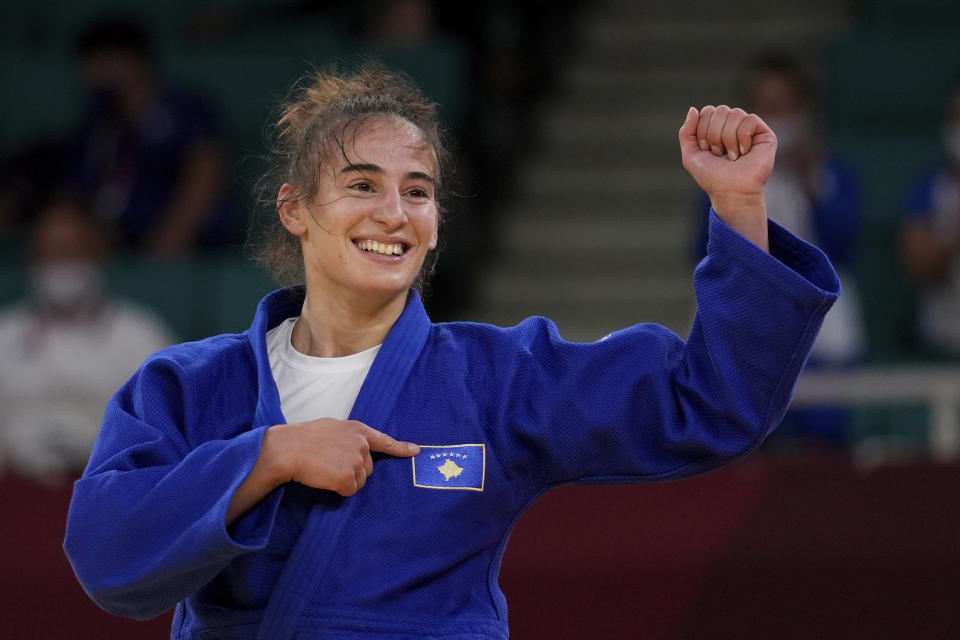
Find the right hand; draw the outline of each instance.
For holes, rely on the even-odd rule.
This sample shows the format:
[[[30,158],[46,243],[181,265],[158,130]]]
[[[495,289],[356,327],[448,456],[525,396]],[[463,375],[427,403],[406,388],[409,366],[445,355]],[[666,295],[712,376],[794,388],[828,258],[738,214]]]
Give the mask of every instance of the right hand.
[[[364,486],[373,469],[372,451],[399,457],[409,457],[417,455],[420,450],[416,444],[399,441],[359,421],[322,418],[308,422],[274,426],[269,429],[265,442],[282,469],[283,481],[295,481],[314,488],[334,491],[342,496],[352,496]]]

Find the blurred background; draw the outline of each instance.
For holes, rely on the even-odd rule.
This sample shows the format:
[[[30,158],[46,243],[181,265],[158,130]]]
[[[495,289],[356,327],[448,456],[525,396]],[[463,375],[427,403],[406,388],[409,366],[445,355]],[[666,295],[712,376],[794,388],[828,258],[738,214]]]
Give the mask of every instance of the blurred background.
[[[170,615],[144,623],[114,619],[85,599],[60,549],[71,482],[82,470],[107,399],[149,353],[173,342],[246,329],[259,299],[275,285],[252,261],[245,232],[269,211],[258,208],[254,189],[266,163],[271,112],[295,80],[313,68],[376,59],[407,73],[438,103],[457,156],[442,232],[443,254],[427,303],[434,320],[465,319],[512,324],[531,314],[551,317],[568,340],[591,341],[636,322],[657,322],[685,335],[695,310],[691,273],[702,254],[708,203],[681,167],[675,134],[689,105],[739,104],[765,117],[781,143],[767,195],[771,217],[823,248],[840,271],[845,296],[829,316],[784,422],[762,449],[744,462],[700,478],[645,487],[565,488],[546,495],[521,520],[506,554],[501,582],[508,599],[515,638],[889,638],[951,638],[960,635],[960,515],[953,493],[960,483],[960,3],[949,0],[880,0],[735,3],[539,0],[474,3],[386,0],[367,3],[247,0],[147,3],[112,0],[7,0],[0,8],[0,499],[0,587],[5,633],[17,638],[168,638]]]

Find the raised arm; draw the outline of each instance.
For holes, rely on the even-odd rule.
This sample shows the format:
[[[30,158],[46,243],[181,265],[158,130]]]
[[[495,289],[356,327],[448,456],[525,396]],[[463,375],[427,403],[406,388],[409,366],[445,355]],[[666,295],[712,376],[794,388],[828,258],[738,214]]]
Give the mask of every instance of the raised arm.
[[[661,326],[640,324],[617,332],[592,345],[564,342],[550,322],[531,318],[510,333],[518,354],[509,373],[508,431],[518,455],[530,455],[518,468],[532,470],[536,487],[565,482],[637,482],[682,477],[716,468],[752,451],[781,419],[790,401],[793,388],[824,317],[840,291],[837,276],[823,253],[767,219],[762,188],[772,168],[776,137],[759,119],[737,110],[707,107],[701,112],[691,108],[679,135],[684,165],[709,195],[716,213],[711,213],[707,255],[693,274],[698,306],[689,337],[685,341]]]

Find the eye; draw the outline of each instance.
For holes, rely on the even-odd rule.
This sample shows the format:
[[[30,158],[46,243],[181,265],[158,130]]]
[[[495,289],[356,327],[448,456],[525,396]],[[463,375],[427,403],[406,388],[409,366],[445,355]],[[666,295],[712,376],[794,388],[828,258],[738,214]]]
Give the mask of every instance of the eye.
[[[417,199],[430,199],[430,194],[426,190],[420,187],[414,187],[407,192],[407,196]]]
[[[358,181],[353,183],[348,186],[349,189],[358,191],[362,193],[369,193],[373,191],[373,187],[370,182],[366,181]]]

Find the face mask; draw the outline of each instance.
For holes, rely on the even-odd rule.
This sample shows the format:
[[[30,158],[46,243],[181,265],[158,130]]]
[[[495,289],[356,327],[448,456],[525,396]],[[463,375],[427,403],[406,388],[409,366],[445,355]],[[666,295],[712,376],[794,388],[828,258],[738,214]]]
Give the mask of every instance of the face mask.
[[[789,115],[785,116],[776,116],[763,119],[773,131],[777,138],[778,145],[777,150],[778,154],[789,155],[808,144],[812,138],[812,126],[808,117],[801,115]]]
[[[98,299],[102,293],[103,277],[101,270],[97,264],[90,262],[60,262],[36,266],[32,273],[32,287],[34,299],[44,307],[68,311],[78,306],[87,306]]]

